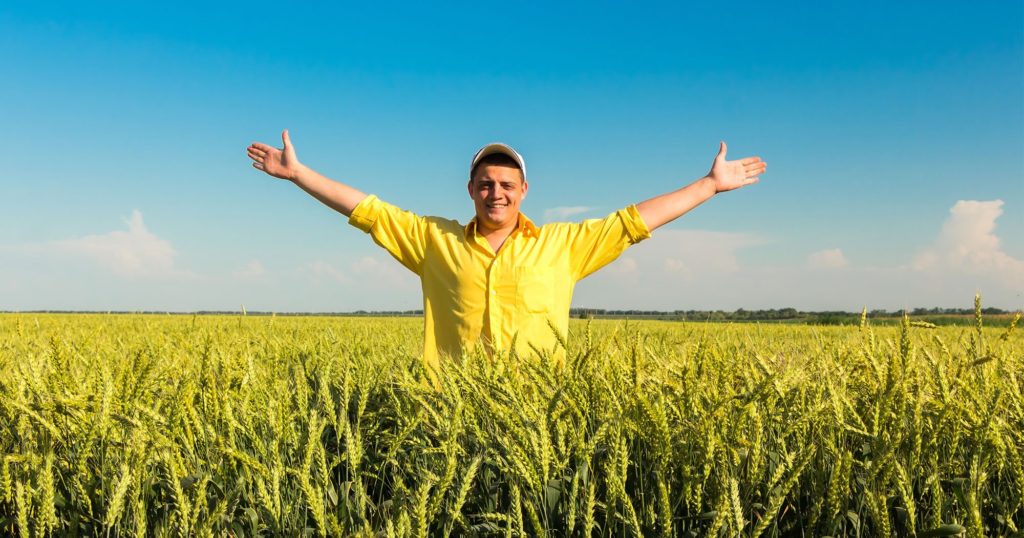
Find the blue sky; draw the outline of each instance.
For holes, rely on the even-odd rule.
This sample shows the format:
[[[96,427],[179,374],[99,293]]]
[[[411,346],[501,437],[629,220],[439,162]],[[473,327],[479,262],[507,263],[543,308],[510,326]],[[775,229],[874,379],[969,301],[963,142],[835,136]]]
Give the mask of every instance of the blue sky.
[[[418,213],[469,219],[473,208],[463,188],[469,158],[479,146],[498,139],[514,145],[527,158],[532,188],[523,210],[535,220],[592,218],[683,185],[705,174],[721,138],[730,145],[730,158],[756,154],[770,163],[760,184],[715,198],[663,229],[577,288],[574,305],[612,308],[897,308],[921,306],[970,306],[975,290],[993,307],[1024,307],[1024,130],[1024,7],[1018,2],[851,3],[837,6],[749,3],[692,6],[679,3],[539,3],[498,10],[475,3],[238,4],[38,3],[14,1],[0,6],[0,49],[5,51],[0,117],[0,309],[257,309],[283,311],[419,308],[418,283],[365,236],[302,191],[251,169],[243,149],[254,140],[278,144],[280,129],[289,128],[301,160],[325,174]]]

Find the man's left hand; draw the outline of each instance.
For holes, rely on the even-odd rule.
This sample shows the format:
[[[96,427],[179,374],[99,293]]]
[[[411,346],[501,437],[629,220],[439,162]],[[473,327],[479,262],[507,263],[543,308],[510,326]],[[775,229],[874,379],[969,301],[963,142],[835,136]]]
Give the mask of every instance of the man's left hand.
[[[766,163],[756,156],[730,161],[726,161],[727,145],[722,140],[719,152],[714,160],[712,168],[707,177],[713,181],[716,193],[732,190],[755,183],[759,180],[758,176],[766,170]]]

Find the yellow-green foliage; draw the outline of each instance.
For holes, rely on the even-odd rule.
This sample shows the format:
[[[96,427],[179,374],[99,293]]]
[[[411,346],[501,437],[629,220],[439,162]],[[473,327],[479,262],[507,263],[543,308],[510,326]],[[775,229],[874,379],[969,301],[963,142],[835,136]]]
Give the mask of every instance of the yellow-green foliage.
[[[1010,535],[1024,530],[1024,350],[1019,333],[976,325],[968,328],[858,325],[839,327],[608,321],[572,324],[564,365],[541,357],[468,355],[445,363],[439,388],[427,382],[418,357],[422,321],[405,319],[8,314],[0,317],[0,535],[319,536],[575,535],[747,536]]]

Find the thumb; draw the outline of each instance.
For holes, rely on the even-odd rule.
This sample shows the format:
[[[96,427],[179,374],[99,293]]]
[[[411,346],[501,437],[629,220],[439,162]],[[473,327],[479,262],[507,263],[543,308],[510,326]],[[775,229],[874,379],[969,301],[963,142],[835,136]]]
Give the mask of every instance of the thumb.
[[[718,153],[715,159],[716,162],[720,162],[725,161],[727,152],[727,146],[724,141],[720,141],[720,148]]]
[[[286,150],[291,149],[291,143],[288,131],[287,129],[286,129],[282,131],[282,139],[285,151]]]

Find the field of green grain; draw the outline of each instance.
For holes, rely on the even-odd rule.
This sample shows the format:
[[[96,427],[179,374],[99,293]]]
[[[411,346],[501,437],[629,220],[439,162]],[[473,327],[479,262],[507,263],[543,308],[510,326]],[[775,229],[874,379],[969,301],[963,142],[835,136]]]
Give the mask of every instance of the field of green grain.
[[[6,314],[0,320],[0,535],[27,536],[449,536],[873,536],[1020,535],[1024,522],[1024,343],[1015,328],[941,327],[809,326],[616,321],[572,322],[563,367],[539,357],[471,355],[447,362],[437,389],[426,382],[419,359],[421,319]]]

